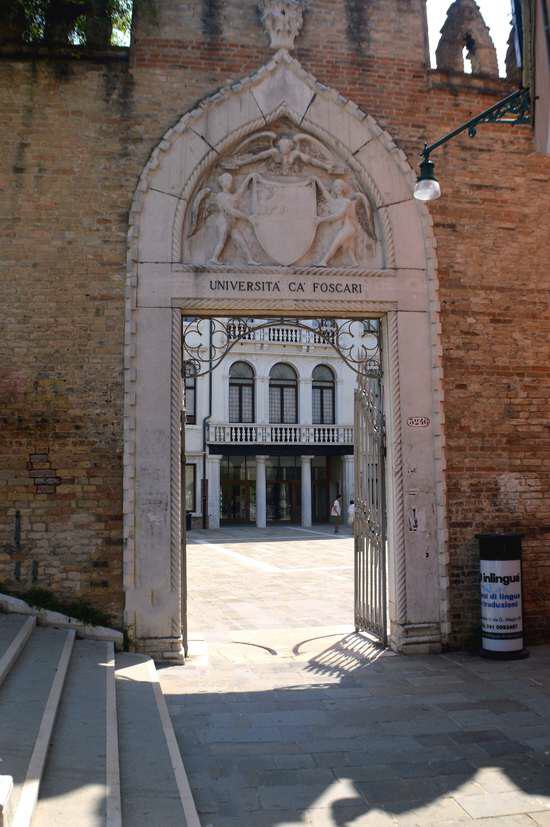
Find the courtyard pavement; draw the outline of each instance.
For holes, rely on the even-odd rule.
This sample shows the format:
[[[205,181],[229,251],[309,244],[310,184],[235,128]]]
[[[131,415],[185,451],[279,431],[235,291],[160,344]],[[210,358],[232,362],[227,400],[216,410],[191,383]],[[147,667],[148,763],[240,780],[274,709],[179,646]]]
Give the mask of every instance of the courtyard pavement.
[[[341,583],[347,598],[327,569],[324,590],[316,582],[318,562],[343,566],[350,539],[311,534],[311,544],[334,543],[334,558],[328,547],[313,554],[309,542],[300,540],[280,542],[276,531],[250,531],[237,531],[233,541],[226,531],[193,534],[201,542],[191,550],[190,564],[200,560],[215,597],[206,588],[195,602],[210,614],[194,617],[209,634],[194,636],[191,657],[185,666],[160,668],[160,676],[203,827],[270,827],[344,825],[497,825],[501,827],[550,827],[550,647],[536,647],[526,661],[494,663],[463,653],[404,658],[381,650],[373,640],[338,622],[351,594],[347,575]],[[223,551],[217,561],[212,547],[219,546],[281,570],[255,569]],[[318,593],[314,619],[300,628],[292,619],[306,616],[300,603]],[[278,577],[282,597],[259,585]],[[222,582],[233,584],[233,611],[226,611],[232,596],[216,587]],[[304,581],[292,599],[291,581]],[[273,609],[276,622],[268,626]]]
[[[188,567],[189,625],[191,636],[198,634],[210,639],[237,629],[255,629],[353,624],[353,538],[348,526],[342,526],[337,536],[331,526],[314,526],[311,530],[294,527],[274,527],[262,530],[251,527],[225,527],[217,531],[194,531],[189,534],[187,554]]]

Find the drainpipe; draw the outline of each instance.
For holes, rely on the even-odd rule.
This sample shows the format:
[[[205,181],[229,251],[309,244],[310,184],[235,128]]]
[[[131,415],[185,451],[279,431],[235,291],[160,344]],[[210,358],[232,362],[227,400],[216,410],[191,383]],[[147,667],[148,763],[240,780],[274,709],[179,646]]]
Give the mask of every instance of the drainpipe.
[[[208,529],[208,485],[206,469],[207,465],[207,427],[212,416],[212,392],[213,388],[212,379],[213,349],[213,330],[214,324],[213,319],[209,319],[209,361],[208,384],[209,392],[208,415],[203,418],[202,426],[203,440],[203,459],[202,482],[202,525],[203,529]]]

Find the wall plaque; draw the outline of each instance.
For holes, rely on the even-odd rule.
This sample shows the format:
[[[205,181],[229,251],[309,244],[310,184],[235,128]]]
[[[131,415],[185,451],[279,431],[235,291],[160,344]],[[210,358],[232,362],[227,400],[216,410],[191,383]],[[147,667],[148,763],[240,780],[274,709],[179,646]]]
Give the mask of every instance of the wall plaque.
[[[415,428],[428,428],[431,424],[431,419],[428,417],[417,416],[413,417],[408,417],[407,422],[408,427]]]

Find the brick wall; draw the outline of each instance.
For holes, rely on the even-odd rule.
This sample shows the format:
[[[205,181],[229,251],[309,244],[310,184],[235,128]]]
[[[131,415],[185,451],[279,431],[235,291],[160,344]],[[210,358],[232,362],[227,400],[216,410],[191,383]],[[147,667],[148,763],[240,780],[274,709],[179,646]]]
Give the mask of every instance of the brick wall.
[[[271,55],[253,0],[162,0],[155,15],[136,19],[132,51],[57,55],[4,52],[0,55],[2,237],[4,324],[0,347],[2,450],[0,470],[0,581],[43,584],[61,592],[83,595],[120,619],[122,606],[121,457],[123,302],[127,216],[138,175],[165,131],[199,99],[264,64]],[[548,387],[550,247],[544,222],[550,205],[550,159],[534,155],[529,128],[482,127],[475,141],[460,137],[438,154],[438,171],[445,195],[432,209],[438,245],[443,325],[452,606],[455,645],[466,639],[477,621],[476,531],[518,527],[527,532],[525,567],[528,629],[531,640],[550,638],[550,569],[546,549],[550,518]],[[496,101],[511,89],[507,81],[427,70],[423,0],[313,0],[294,55],[322,82],[336,88],[376,118],[415,164],[422,145]],[[16,512],[20,520],[19,547],[15,544]]]
[[[1,518],[0,580],[23,587],[38,584],[70,597],[81,595],[121,619],[121,454],[121,392],[126,233],[129,194],[135,173],[129,171],[128,153],[131,83],[126,61],[102,59],[98,61],[39,59],[0,60],[2,111],[2,221],[1,225],[3,321],[0,340],[1,436],[0,479]],[[20,520],[20,548],[16,554],[5,549],[13,545],[17,512]]]

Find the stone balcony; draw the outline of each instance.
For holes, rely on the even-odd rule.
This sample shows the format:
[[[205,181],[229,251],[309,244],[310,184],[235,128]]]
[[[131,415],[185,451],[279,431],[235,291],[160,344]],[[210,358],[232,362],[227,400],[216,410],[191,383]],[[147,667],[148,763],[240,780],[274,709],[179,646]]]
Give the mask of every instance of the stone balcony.
[[[266,446],[346,446],[353,445],[354,439],[354,429],[352,425],[312,425],[290,424],[255,424],[211,423],[207,428],[207,440],[209,444],[221,445]]]
[[[252,342],[266,344],[285,344],[303,346],[318,346],[329,347],[336,337],[336,331],[331,329],[323,330],[323,335],[297,327],[281,326],[273,326],[250,331],[245,323],[233,322],[228,325],[227,329],[229,341],[239,339],[244,342]]]

